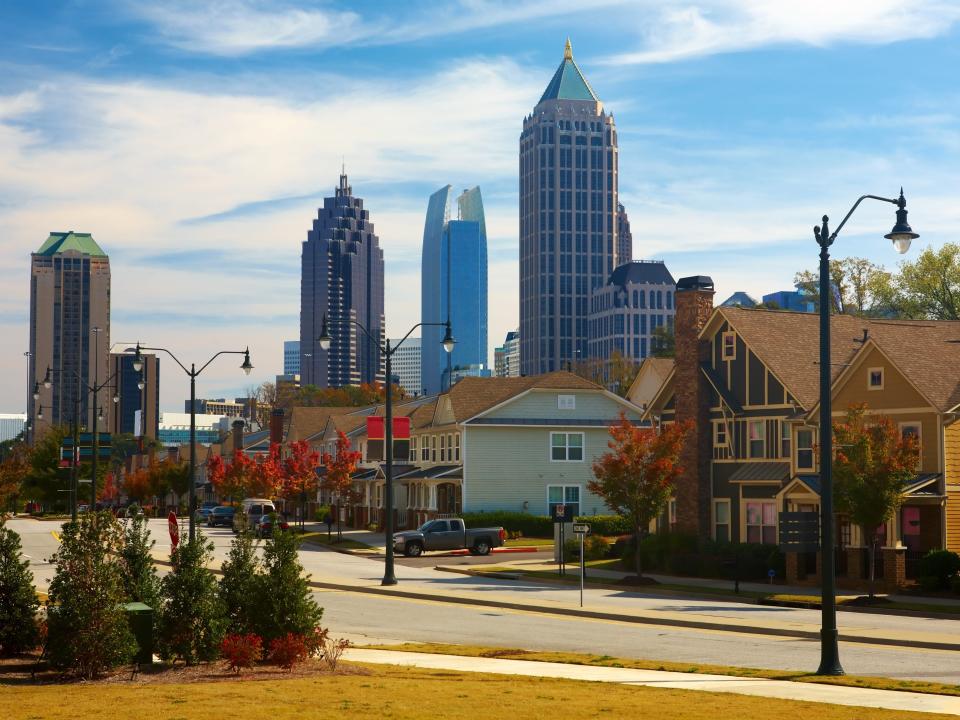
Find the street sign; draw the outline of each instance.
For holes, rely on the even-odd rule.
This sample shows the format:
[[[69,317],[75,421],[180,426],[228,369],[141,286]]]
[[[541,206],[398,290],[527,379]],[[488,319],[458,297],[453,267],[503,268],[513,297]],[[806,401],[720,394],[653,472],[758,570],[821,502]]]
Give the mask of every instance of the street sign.
[[[179,543],[179,528],[175,512],[171,511],[168,516],[168,529],[172,548],[176,549]]]
[[[553,506],[551,514],[555,524],[560,523],[568,523],[572,522],[574,518],[573,514],[574,506],[560,503]]]
[[[590,525],[585,523],[573,523],[573,534],[590,534]]]

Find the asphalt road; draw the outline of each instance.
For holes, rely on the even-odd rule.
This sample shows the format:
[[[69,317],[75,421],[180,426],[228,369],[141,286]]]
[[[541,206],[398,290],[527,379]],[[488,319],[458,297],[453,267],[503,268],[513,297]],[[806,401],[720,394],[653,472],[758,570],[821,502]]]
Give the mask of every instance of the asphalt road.
[[[582,652],[626,657],[807,671],[817,668],[820,647],[815,641],[722,631],[709,631],[550,615],[534,611],[514,611],[400,598],[387,598],[346,591],[318,591],[315,596],[325,608],[324,622],[337,634],[375,642],[425,641]],[[960,683],[960,653],[847,643],[841,643],[841,659],[848,673]],[[634,606],[733,617],[749,623],[749,617],[786,616],[808,619],[809,612],[720,602],[644,596],[640,593],[618,592],[609,597],[598,594],[595,602],[623,603],[626,598]],[[570,591],[536,584],[502,582],[431,571],[436,561],[426,557],[422,566],[399,565],[397,571],[401,584],[430,583],[435,589],[469,587],[500,592],[508,589],[531,597],[531,592],[547,600]],[[53,567],[45,560],[56,550],[58,523],[13,519],[10,526],[22,535],[24,554],[30,558],[37,585],[44,588],[53,577]],[[375,581],[382,573],[382,562],[312,548],[301,551],[305,567],[317,577],[346,574]],[[952,632],[956,621],[841,614],[841,625],[870,624],[913,625],[926,631]],[[211,529],[204,534],[214,542],[216,556],[224,557],[233,534],[228,529]],[[158,550],[169,546],[165,521],[150,521]]]

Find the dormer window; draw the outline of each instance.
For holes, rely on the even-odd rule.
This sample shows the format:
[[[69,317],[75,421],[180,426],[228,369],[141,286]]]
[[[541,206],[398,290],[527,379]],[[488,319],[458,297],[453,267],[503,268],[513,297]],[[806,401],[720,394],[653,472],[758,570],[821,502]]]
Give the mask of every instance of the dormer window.
[[[868,379],[868,390],[882,390],[884,387],[884,369],[882,368],[869,368],[867,373]]]
[[[576,408],[575,395],[558,395],[558,410],[573,410]]]
[[[733,332],[724,332],[722,335],[722,360],[733,360],[736,356],[736,334]]]

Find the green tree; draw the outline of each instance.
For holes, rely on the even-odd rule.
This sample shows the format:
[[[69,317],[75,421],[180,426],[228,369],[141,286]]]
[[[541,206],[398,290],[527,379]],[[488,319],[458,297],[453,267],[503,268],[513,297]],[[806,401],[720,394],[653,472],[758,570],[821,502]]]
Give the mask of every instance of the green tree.
[[[222,566],[222,575],[218,589],[220,598],[224,606],[228,623],[227,632],[231,634],[244,635],[255,632],[258,624],[257,619],[259,600],[258,596],[262,570],[262,566],[256,552],[256,546],[250,532],[242,532],[233,539],[227,558]]]
[[[160,656],[165,660],[182,660],[189,665],[217,659],[227,623],[223,605],[218,594],[216,580],[206,565],[212,559],[213,545],[199,533],[194,541],[180,544],[171,554],[172,571],[163,578],[161,585],[163,603],[158,626],[158,647]]]
[[[48,614],[48,652],[52,666],[90,679],[95,678],[104,671],[128,662],[134,654],[136,647],[123,606],[126,599],[123,584],[120,556],[124,543],[123,529],[110,512],[90,512],[75,522],[64,524],[59,548],[52,558],[56,571],[49,589]]]
[[[903,494],[910,479],[915,476],[919,460],[917,439],[911,436],[903,437],[890,418],[873,416],[867,422],[864,405],[858,405],[848,409],[845,421],[834,424],[833,431],[836,450],[833,469],[834,489],[837,511],[848,515],[852,523],[858,526],[865,541],[869,543],[869,576],[871,597],[875,576],[875,559],[876,529],[892,517],[903,501]]]
[[[265,648],[269,642],[288,633],[303,635],[311,634],[319,625],[323,611],[313,599],[308,583],[309,577],[304,577],[298,554],[300,540],[293,530],[283,531],[273,522],[274,531],[264,550],[263,561],[265,572],[259,584],[260,607],[257,623],[257,633],[263,638]]]
[[[52,427],[40,438],[35,443],[30,453],[27,471],[22,489],[23,496],[30,500],[42,503],[47,507],[66,506],[69,500],[69,495],[58,491],[68,489],[68,473],[60,469],[61,445],[67,431],[60,427]]]
[[[8,527],[0,515],[0,656],[7,656],[25,652],[36,647],[39,637],[37,621],[37,612],[39,604],[33,583],[33,575],[29,568],[29,560],[22,559],[20,536]]]
[[[902,262],[896,284],[897,290],[896,296],[902,313],[908,317],[941,320],[960,320],[960,245],[953,243],[946,243],[937,250],[930,248],[923,251],[914,262]]]
[[[651,340],[651,356],[659,358],[671,358],[675,357],[675,336],[672,327],[662,325],[655,328],[652,333]]]
[[[895,283],[892,274],[880,266],[864,258],[849,257],[830,260],[830,280],[841,298],[844,313],[862,316],[888,316],[896,313],[895,300]],[[810,297],[815,306],[819,309],[819,271],[807,271],[796,273],[794,280],[797,287]]]
[[[127,599],[132,602],[141,602],[154,609],[155,619],[160,611],[160,581],[157,575],[153,558],[150,553],[156,542],[151,539],[147,521],[142,515],[136,515],[127,522],[124,531],[124,545],[120,555],[122,572],[122,581]]]

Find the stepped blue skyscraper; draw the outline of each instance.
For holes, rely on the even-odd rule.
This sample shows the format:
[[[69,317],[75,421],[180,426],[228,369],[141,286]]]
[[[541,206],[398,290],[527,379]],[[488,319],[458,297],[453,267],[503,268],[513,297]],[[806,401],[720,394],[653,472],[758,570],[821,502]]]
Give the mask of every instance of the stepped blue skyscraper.
[[[577,66],[568,39],[562,61],[532,113],[524,119],[520,142],[520,203],[519,226],[520,256],[520,352],[521,374],[530,375],[562,369],[588,357],[588,320],[590,295],[604,286],[618,264],[618,144],[615,124]]]
[[[430,394],[446,389],[448,362],[450,368],[460,368],[463,374],[476,374],[487,366],[488,309],[487,245],[483,205],[479,186],[466,190],[457,198],[457,218],[452,220],[453,187],[448,184],[433,194],[429,200],[423,238],[421,284],[422,322],[445,323],[449,315],[452,331],[457,343],[452,353],[446,353],[441,346],[444,328],[436,326],[425,326],[422,331],[421,381],[423,391]]]
[[[300,368],[302,384],[323,387],[338,387],[385,380],[385,360],[379,349],[385,338],[384,307],[384,261],[378,238],[361,198],[354,196],[344,171],[334,196],[325,198],[302,249],[300,337]],[[321,351],[317,340],[321,333],[324,313],[329,320],[328,331],[332,341],[328,352]],[[360,322],[378,342],[374,342],[350,322]]]

